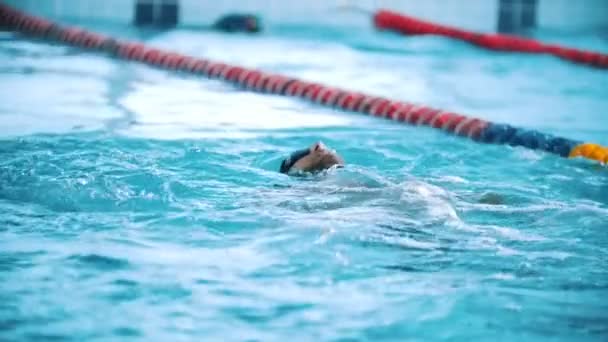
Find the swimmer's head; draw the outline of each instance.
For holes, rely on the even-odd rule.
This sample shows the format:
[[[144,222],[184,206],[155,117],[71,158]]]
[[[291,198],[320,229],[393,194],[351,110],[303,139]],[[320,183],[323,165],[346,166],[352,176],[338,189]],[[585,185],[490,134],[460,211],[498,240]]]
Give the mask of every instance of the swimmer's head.
[[[307,148],[293,152],[290,156],[283,160],[279,171],[286,174],[293,171],[312,172],[316,172],[326,170],[334,166],[342,166],[344,163],[343,159],[334,151],[329,149],[321,142],[318,142]]]

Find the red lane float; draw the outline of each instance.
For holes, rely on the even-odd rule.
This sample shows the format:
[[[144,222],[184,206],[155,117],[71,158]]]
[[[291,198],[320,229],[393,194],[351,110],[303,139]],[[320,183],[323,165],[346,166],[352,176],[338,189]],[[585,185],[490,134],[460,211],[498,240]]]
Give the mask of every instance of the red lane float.
[[[501,34],[482,34],[433,23],[417,19],[409,16],[386,10],[379,10],[373,15],[374,25],[380,29],[389,30],[408,35],[438,35],[460,40],[491,50],[517,52],[543,54],[549,54],[571,62],[588,65],[588,66],[605,69],[608,68],[608,55],[596,52],[586,51],[551,44],[547,44],[531,39]]]

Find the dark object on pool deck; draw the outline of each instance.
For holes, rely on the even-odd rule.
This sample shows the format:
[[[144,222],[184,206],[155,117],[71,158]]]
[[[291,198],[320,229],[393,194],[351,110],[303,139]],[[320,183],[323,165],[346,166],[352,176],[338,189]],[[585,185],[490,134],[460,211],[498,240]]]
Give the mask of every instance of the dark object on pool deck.
[[[166,29],[176,27],[179,23],[179,3],[175,0],[163,0],[156,2],[145,0],[138,0],[135,5],[135,10],[134,25],[141,27],[154,27]],[[222,16],[212,25],[204,28],[226,32],[241,32],[256,33],[261,31],[261,21],[257,16],[250,14],[233,13]]]
[[[144,0],[140,0],[136,2],[134,22],[136,26],[153,26],[163,28],[171,28],[177,26],[179,19],[179,15],[178,2],[174,0],[164,0],[159,2],[155,2]]]
[[[503,33],[513,33],[520,32],[536,27],[536,22],[537,14],[538,0],[499,0],[498,21],[497,28],[498,26],[498,32]]]
[[[261,23],[258,17],[250,14],[231,14],[223,16],[219,19],[213,24],[212,28],[220,31],[229,32],[243,32],[256,33],[261,31]]]

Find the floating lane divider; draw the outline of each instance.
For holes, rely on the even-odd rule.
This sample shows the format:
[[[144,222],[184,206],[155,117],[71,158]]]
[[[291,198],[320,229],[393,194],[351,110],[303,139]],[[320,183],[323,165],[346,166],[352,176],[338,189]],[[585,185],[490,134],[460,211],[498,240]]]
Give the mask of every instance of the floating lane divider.
[[[200,58],[196,58],[145,46],[139,43],[122,41],[74,27],[64,27],[41,18],[29,15],[0,3],[0,27],[4,27],[29,36],[108,54],[117,58],[145,63],[149,65],[203,76],[213,79],[220,79],[245,89],[265,93],[296,97],[329,107],[352,111],[415,125],[428,126],[484,143],[505,144],[541,150],[565,157],[582,157],[603,163],[608,163],[608,148],[595,144],[579,142],[534,131],[514,127],[504,124],[496,124],[483,120],[407,102],[402,102],[326,86],[318,83],[302,81],[298,79],[222,63]]]
[[[482,34],[420,20],[412,17],[387,10],[379,10],[374,13],[373,17],[374,25],[380,29],[389,30],[403,34],[410,35],[438,35],[460,40],[488,49],[502,51],[542,54],[549,54],[571,62],[582,64],[597,68],[608,69],[608,54],[604,54],[596,52],[586,51],[550,44],[543,43],[535,40],[510,35],[500,34]]]

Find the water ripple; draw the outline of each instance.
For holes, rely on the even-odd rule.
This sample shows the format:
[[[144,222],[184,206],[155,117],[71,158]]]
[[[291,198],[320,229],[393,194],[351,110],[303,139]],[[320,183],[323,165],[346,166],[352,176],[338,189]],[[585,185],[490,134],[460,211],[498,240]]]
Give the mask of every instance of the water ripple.
[[[200,79],[98,57],[89,57],[74,50],[5,38],[0,41],[0,87],[14,91],[0,95],[0,313],[0,340],[272,340],[299,339],[338,340],[490,340],[601,340],[606,335],[608,279],[608,177],[603,167],[506,146],[476,144],[435,131],[339,112],[285,98],[259,96]],[[246,55],[249,65],[340,86],[428,104],[581,139],[602,142],[606,97],[597,96],[606,82],[603,74],[580,70],[573,74],[569,66],[553,60],[490,55],[448,41],[424,38],[409,40],[367,32],[344,34],[342,43],[276,35],[253,37],[184,31],[141,36],[156,45],[240,63]],[[340,152],[348,163],[345,168],[309,177],[289,177],[276,172],[282,157],[319,139]]]

